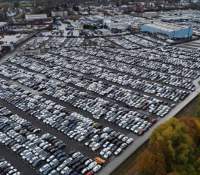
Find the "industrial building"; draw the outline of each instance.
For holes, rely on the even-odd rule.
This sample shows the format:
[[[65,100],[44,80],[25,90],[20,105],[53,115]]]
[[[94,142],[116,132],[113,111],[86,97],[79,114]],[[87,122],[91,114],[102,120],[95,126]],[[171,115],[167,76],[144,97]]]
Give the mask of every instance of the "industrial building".
[[[142,24],[140,28],[141,32],[146,32],[154,34],[161,34],[166,36],[171,39],[182,39],[191,38],[193,33],[192,27],[190,26],[178,26],[169,24],[159,23],[151,23],[149,24]]]

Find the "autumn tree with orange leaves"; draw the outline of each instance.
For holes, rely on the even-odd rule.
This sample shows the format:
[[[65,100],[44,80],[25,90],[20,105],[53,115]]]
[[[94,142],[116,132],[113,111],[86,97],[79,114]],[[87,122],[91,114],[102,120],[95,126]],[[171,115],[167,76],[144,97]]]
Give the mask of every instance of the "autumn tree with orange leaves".
[[[200,121],[198,118],[187,117],[179,119],[174,118],[163,124],[154,131],[151,137],[147,147],[144,152],[140,154],[133,169],[133,175],[200,175]]]

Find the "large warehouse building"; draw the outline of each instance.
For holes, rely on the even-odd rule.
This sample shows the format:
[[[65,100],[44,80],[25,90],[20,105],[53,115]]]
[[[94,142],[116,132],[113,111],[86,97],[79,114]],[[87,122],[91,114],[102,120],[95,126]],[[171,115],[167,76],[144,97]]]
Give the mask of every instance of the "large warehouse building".
[[[162,34],[167,36],[171,39],[180,39],[191,38],[193,32],[192,27],[188,26],[177,26],[168,24],[158,23],[152,23],[148,24],[142,24],[140,29],[142,32],[155,33]]]

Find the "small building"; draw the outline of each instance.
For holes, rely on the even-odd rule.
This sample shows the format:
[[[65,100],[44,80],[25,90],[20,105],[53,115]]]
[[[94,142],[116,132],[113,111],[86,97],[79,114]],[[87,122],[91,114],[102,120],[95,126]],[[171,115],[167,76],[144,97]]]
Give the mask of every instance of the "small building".
[[[58,17],[67,18],[68,16],[68,12],[66,11],[52,11],[51,14],[52,17]]]
[[[152,23],[148,24],[145,24],[141,25],[140,30],[142,32],[146,32],[154,34],[161,34],[166,36],[171,39],[182,39],[191,38],[193,33],[192,27],[190,26],[178,26],[169,24],[161,23]]]
[[[27,22],[40,21],[44,21],[48,19],[47,14],[27,14],[26,16],[25,14],[25,19]]]
[[[6,22],[0,22],[0,33],[6,32],[8,29],[8,23]]]

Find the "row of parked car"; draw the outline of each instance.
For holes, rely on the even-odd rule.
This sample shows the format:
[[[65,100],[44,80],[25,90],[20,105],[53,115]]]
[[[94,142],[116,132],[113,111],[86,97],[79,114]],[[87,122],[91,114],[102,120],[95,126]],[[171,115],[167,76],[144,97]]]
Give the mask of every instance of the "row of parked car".
[[[119,155],[127,146],[133,142],[133,139],[125,136],[125,135],[112,129],[112,128],[103,126],[99,123],[93,121],[93,120],[83,116],[77,113],[72,113],[66,112],[64,107],[58,104],[39,95],[33,95],[28,92],[22,90],[17,88],[12,88],[12,86],[8,86],[6,91],[4,91],[5,94],[9,94],[9,97],[5,95],[4,100],[5,100],[14,105],[18,108],[28,113],[39,120],[57,130],[61,132],[67,136],[71,139],[82,143],[89,147],[93,151],[95,151],[100,154],[103,158],[107,159],[114,155]],[[16,94],[16,89],[18,91]]]
[[[85,69],[84,70],[84,66],[79,64],[78,61],[74,62],[67,61],[63,58],[59,58],[54,61],[58,63],[62,62],[60,70],[62,70],[61,67],[65,68],[65,70],[68,69],[76,71],[81,71],[82,74],[84,74],[84,80],[80,80],[83,82],[88,79],[90,81],[96,81],[92,79],[99,79],[103,81],[111,81],[103,84],[109,83],[113,86],[113,83],[117,83],[121,85],[125,88],[125,87],[130,86],[130,88],[135,89],[146,92],[152,94],[154,94],[159,97],[167,98],[171,100],[178,101],[185,98],[189,92],[183,90],[165,86],[162,87],[161,84],[148,82],[148,81],[136,79],[135,78],[133,79],[125,75],[108,70],[103,70],[96,67],[90,66],[92,67],[85,67]],[[46,57],[48,58],[42,58],[47,62],[53,62],[53,60],[54,59]],[[89,77],[88,74],[93,74],[91,78],[90,79],[86,78]],[[158,89],[154,90],[153,89],[154,87]]]
[[[130,42],[132,41],[127,40],[123,37],[119,36],[121,37],[109,37],[108,40],[116,44],[117,45],[121,46],[122,48],[129,49],[138,49],[142,46],[140,46],[136,43]]]
[[[145,80],[143,80],[119,73],[117,73],[113,71],[101,69],[94,66],[87,67],[87,65],[84,70],[83,67],[85,66],[81,66],[78,62],[79,61],[74,62],[66,61],[67,60],[63,58],[59,58],[55,61],[58,65],[60,61],[61,63],[62,61],[62,67],[63,67],[74,70],[75,71],[81,71],[81,73],[86,74],[85,77],[92,74],[93,77],[103,79],[103,81],[111,81],[111,83],[117,83],[124,86],[129,86],[130,88],[145,91],[154,94],[159,97],[165,97],[173,100],[178,101],[177,96],[184,96],[184,93],[187,93],[187,91],[170,87],[166,85],[163,85],[159,83],[150,82]],[[54,57],[53,56],[50,58],[47,57],[45,61],[52,62]],[[156,87],[156,92],[150,90]],[[164,92],[165,91],[167,91],[168,95],[167,96]],[[160,91],[164,91],[161,95]],[[185,83],[186,87],[188,86]]]
[[[192,70],[193,73],[195,69],[199,67],[198,61],[198,57],[199,55],[198,50],[186,49],[179,48],[173,47],[167,46],[169,47],[158,47],[149,49],[145,48],[143,48],[139,50],[131,50],[127,52],[122,49],[102,48],[98,49],[100,48],[93,49],[89,48],[85,51],[89,52],[91,54],[95,54],[98,56],[102,56],[106,58],[109,58],[117,60],[126,63],[135,64],[137,64],[135,63],[135,59],[140,61],[139,62],[146,60],[152,61],[152,60],[157,63],[158,62],[162,63],[163,65],[167,64],[170,66],[169,69],[170,70],[176,71],[175,75],[181,74],[180,69],[184,69],[183,70],[186,74],[185,76],[188,77],[193,78],[189,76],[194,74],[187,72]],[[163,67],[162,70],[160,68],[160,71],[169,71],[167,69]],[[158,69],[159,71],[159,67],[155,67],[154,70]],[[120,59],[123,55],[123,60],[122,58]],[[184,76],[185,75],[183,73],[182,76]],[[74,48],[72,49],[76,49],[78,48]],[[145,65],[143,66],[147,66],[149,65]],[[153,69],[153,64],[152,67]]]
[[[137,57],[135,62],[131,63],[131,67],[126,63],[130,63],[131,58],[137,51],[131,51],[129,55],[127,54],[122,60],[123,52],[119,54],[110,52],[107,57],[105,56],[109,51],[94,49],[89,49],[85,50],[84,48],[74,49],[60,49],[56,47],[52,50],[58,55],[51,54],[50,52],[40,57],[35,56],[33,59],[26,57],[11,58],[10,61],[23,67],[28,68],[33,71],[36,71],[44,74],[48,77],[63,81],[66,83],[71,83],[77,87],[83,88],[79,92],[89,93],[92,98],[95,94],[90,94],[90,91],[95,92],[98,97],[106,96],[104,101],[111,100],[119,102],[139,110],[162,117],[164,117],[174,106],[178,102],[184,99],[194,88],[191,78],[196,78],[199,73],[195,70],[184,69],[184,74],[180,73],[179,68],[177,72],[175,67],[171,65],[172,72],[174,72],[179,75],[180,77],[166,73],[166,65],[163,66],[163,70],[159,67],[161,62],[156,62],[155,67],[158,72],[159,77],[154,76],[156,71],[149,72],[145,70],[149,68],[147,63],[142,66],[147,68],[137,68],[138,64],[143,64],[142,59]],[[33,82],[29,81],[29,86],[41,90],[46,89],[45,83],[41,83],[45,78],[38,75],[33,75]],[[138,79],[131,81],[129,74],[133,74],[140,77],[153,80],[158,79],[156,83],[146,80]],[[116,83],[120,85],[126,86],[131,83],[138,92],[120,87],[119,86],[111,83]],[[24,79],[22,72],[22,81],[17,77],[18,81],[27,85],[27,79]],[[146,94],[141,96],[141,91],[145,93],[152,94],[159,97],[159,98],[152,97]],[[94,114],[98,111],[99,115],[94,117],[99,118],[103,113],[99,110],[95,110]],[[165,51],[161,54],[162,49],[158,50],[158,54],[162,55]],[[172,101],[172,104],[165,100],[165,98]],[[142,56],[145,50],[143,50],[139,56]],[[121,73],[116,73],[117,69],[119,69]],[[47,94],[51,94],[48,88]],[[168,46],[165,50],[170,50]],[[164,84],[160,83],[160,78]],[[50,91],[56,92],[52,88]],[[180,76],[187,75],[185,78]],[[149,53],[153,54],[155,50]],[[81,106],[83,110],[86,107]],[[179,53],[183,53],[180,49]],[[177,85],[179,89],[175,89]],[[73,104],[77,106],[81,104]],[[128,62],[123,61],[128,59]],[[171,76],[170,80],[167,79]],[[163,97],[163,100],[159,99]],[[152,61],[152,66],[154,65]],[[37,81],[38,78],[40,82]],[[103,100],[101,100],[103,105]],[[38,82],[34,83],[34,81]],[[90,111],[92,110],[86,109]]]
[[[70,38],[66,39],[65,37],[59,37],[53,36],[49,37],[44,35],[45,36],[40,36],[39,34],[39,36],[28,41],[22,48],[22,50],[31,50],[44,48],[46,49],[55,48],[59,48],[63,46],[66,48],[74,47],[78,47],[83,44],[83,42],[86,40],[83,38]]]
[[[21,48],[22,51],[29,50],[37,50],[41,48],[43,45],[44,47],[44,45],[49,39],[49,37],[36,37],[38,38],[33,38],[26,43],[26,45],[23,45]]]
[[[164,63],[175,66],[177,69],[182,67],[184,70],[184,68],[191,69],[199,68],[199,63],[198,65],[199,60],[198,59],[199,53],[198,49],[194,50],[195,49],[189,49],[167,46],[169,47],[157,47],[153,49],[141,49],[140,52],[132,50],[131,52],[125,53],[125,52],[121,50],[120,53],[120,54],[124,55],[135,56],[139,56],[145,59],[147,59],[154,60],[159,62]],[[148,53],[150,57],[147,57],[147,53]],[[109,50],[111,49],[107,50],[105,51],[111,51]]]
[[[137,44],[143,48],[147,47],[148,48],[156,47],[160,46],[160,43],[158,43],[155,41],[153,41],[149,39],[149,40],[141,36],[142,37],[135,35],[127,35],[125,36],[124,37],[124,38],[132,42]]]
[[[71,39],[67,39],[64,44],[65,48],[76,47],[80,47],[78,46],[82,45],[85,40],[84,38],[69,38]]]
[[[87,90],[93,91],[101,95],[103,94],[112,99],[122,102],[131,107],[135,107],[137,109],[141,109],[147,112],[155,114],[161,117],[163,117],[170,111],[174,104],[171,105],[158,99],[145,95],[141,97],[140,93],[135,93],[130,90],[119,88],[113,85],[109,86],[102,81],[98,82],[100,86],[103,85],[103,91],[96,88],[99,86],[92,87],[94,84],[95,79],[88,79],[84,77],[83,79],[81,74],[74,71],[83,70],[82,74],[89,73],[86,71],[92,72],[96,72],[97,70],[86,67],[89,69],[84,69],[79,67],[71,71],[72,68],[76,67],[72,63],[74,63],[79,66],[80,65],[77,60],[70,61],[63,58],[54,59],[54,57],[50,54],[46,54],[41,57],[37,57],[33,59],[22,57],[14,58],[10,59],[10,61],[21,66],[28,68],[35,71],[36,70],[43,73],[47,76],[58,79],[67,83],[72,83],[77,86],[83,88]],[[170,95],[168,91],[159,94],[164,97],[167,95],[172,98],[176,102],[184,99],[189,93],[188,91],[180,90],[174,90],[174,92],[172,88],[171,93],[177,92],[175,95],[173,94]],[[99,118],[103,113],[99,111],[103,109],[99,107],[100,110],[92,111],[96,118]],[[66,75],[67,71],[64,69],[68,68],[71,70],[70,75]],[[19,81],[28,84],[25,82],[32,82],[25,79],[23,80]],[[39,89],[44,89],[47,85],[42,85]],[[49,64],[49,67],[42,62],[40,61],[44,61]],[[37,75],[35,79],[41,80]],[[52,68],[51,66],[52,64],[57,65]],[[96,116],[97,111],[100,114]],[[57,73],[57,69],[59,69],[59,73]],[[104,76],[107,78],[112,76]],[[81,106],[83,110],[85,106]],[[104,118],[108,120],[108,116]],[[87,109],[90,113],[91,110]],[[101,73],[99,76],[103,76]],[[76,76],[70,76],[74,74]],[[69,66],[71,62],[72,65]],[[39,60],[38,62],[35,60]],[[77,106],[79,105],[73,104]],[[112,75],[115,76],[115,74]],[[10,76],[13,77],[13,75]],[[23,73],[22,76],[23,78]],[[37,82],[38,85],[38,81]]]
[[[76,77],[76,79],[80,79],[77,81],[70,82],[75,85],[75,86],[83,88],[90,91],[95,92],[99,95],[107,95],[108,98],[122,102],[131,107],[134,107],[140,109],[147,110],[148,112],[156,114],[158,112],[162,113],[162,111],[157,111],[155,110],[159,108],[158,107],[162,108],[162,107],[167,109],[170,110],[169,105],[168,103],[165,103],[161,100],[145,95],[141,95],[137,92],[133,92],[130,90],[122,88],[120,88],[114,85],[109,86],[100,81],[101,82],[94,82],[90,80],[84,79],[79,78],[81,77]],[[39,90],[43,88],[43,89],[48,87],[48,86],[44,84],[48,81],[47,80],[44,76],[41,76],[38,74],[24,70],[15,66],[5,64],[0,67],[0,74],[1,74],[12,79],[24,84],[27,86],[32,87],[30,88],[38,87]],[[159,116],[163,116],[168,112],[166,109],[166,112]],[[27,62],[23,62],[24,64]],[[22,61],[24,60],[19,60]]]
[[[149,33],[148,33],[140,32],[142,33],[138,33],[134,34],[133,40],[135,37],[135,36],[139,38],[145,39],[144,40],[141,44],[147,47],[149,44],[150,44],[150,47],[152,47],[152,46],[150,43],[149,42],[147,46],[143,44],[143,42],[148,41],[149,41],[156,44],[155,47],[158,46],[156,47],[160,46],[164,46],[168,45],[168,43],[162,39],[161,39],[157,37],[154,37],[156,36]],[[131,36],[130,38],[132,38]]]
[[[167,83],[171,84],[169,79],[173,80],[174,78],[179,79],[181,80],[178,81],[183,81],[179,78],[184,78],[184,82],[189,82],[189,78],[194,79],[198,77],[199,76],[199,72],[190,66],[191,62],[190,60],[185,61],[187,60],[182,61],[187,65],[181,65],[180,63],[180,66],[173,64],[174,61],[168,62],[168,64],[167,64],[163,61],[162,60],[162,53],[156,52],[156,54],[151,51],[147,49],[140,51],[139,53],[135,52],[135,54],[131,53],[130,55],[125,56],[118,54],[119,55],[114,54],[110,54],[106,56],[105,55],[101,56],[101,52],[103,52],[101,49],[99,54],[98,48],[96,51],[91,49],[85,50],[87,49],[73,49],[75,48],[71,49],[76,51],[70,51],[69,53],[61,50],[61,55],[65,56],[69,56],[79,60],[87,59],[87,63],[90,63],[99,66],[101,66],[114,69],[115,70],[119,70],[122,72],[128,73],[137,76],[141,78],[145,78],[149,79],[149,75],[153,76],[157,75],[156,76],[157,79],[153,79],[151,80],[158,81],[164,81],[164,83]],[[146,54],[149,52],[150,57],[146,57]],[[175,58],[174,59],[178,60],[174,54]],[[166,60],[170,60],[167,57]],[[88,55],[89,53],[89,57],[88,59]],[[183,84],[186,85],[188,84]]]
[[[158,93],[152,93],[158,96],[164,97],[162,96],[165,95],[164,91],[161,95],[159,92],[160,88],[168,91],[172,89],[170,93],[172,94],[172,95],[168,97],[169,99],[173,99],[173,95],[174,91],[175,93],[183,95],[180,93],[185,91],[181,89],[177,89],[177,87],[171,87],[177,84],[177,86],[182,86],[179,88],[183,88],[189,91],[194,89],[194,87],[190,80],[187,79],[182,81],[180,77],[172,76],[170,80],[169,81],[169,76],[164,74],[165,73],[158,73],[154,71],[147,70],[133,66],[122,63],[117,63],[114,61],[108,61],[104,59],[98,60],[93,57],[90,57],[90,59],[85,60],[85,56],[83,62],[87,61],[87,63],[90,63],[94,65],[105,65],[108,69],[112,68],[114,70],[99,70],[99,74],[111,74],[109,75],[105,75],[106,77],[110,77],[106,79],[112,81],[113,81],[123,85],[127,85],[131,88],[142,90],[147,92],[149,88],[150,87],[145,87],[148,83],[152,89],[156,89],[157,88]],[[65,56],[69,56],[67,55],[74,56],[72,55],[76,52],[68,52],[62,55]],[[79,60],[82,59],[78,56],[75,58]],[[129,74],[131,74],[131,76],[122,73],[121,72],[123,72]],[[177,100],[175,95],[173,100]],[[115,72],[118,70],[122,71],[120,72]],[[196,74],[194,78],[196,78],[198,74]],[[174,84],[172,84],[172,80],[174,80]],[[161,84],[162,82],[166,84],[166,85]],[[183,83],[185,86],[184,88],[182,85]],[[85,70],[83,72],[87,73]],[[151,93],[151,90],[148,91]],[[103,78],[105,77],[101,77],[99,78]],[[142,89],[144,86],[144,90]],[[153,81],[148,81],[151,80]],[[154,81],[156,82],[151,82]]]
[[[85,92],[70,86],[66,84],[61,81],[49,80],[34,73],[25,71],[25,70],[9,64],[5,64],[0,67],[0,71],[2,66],[8,66],[2,68],[3,72],[1,70],[0,73],[1,74],[31,88],[35,89],[39,91],[41,90],[46,94],[54,97],[60,100],[71,104],[76,107],[89,112],[93,114],[93,117],[98,119],[103,118],[110,122],[115,123],[119,126],[130,130],[139,135],[143,134],[144,132],[148,130],[153,123],[158,119],[154,118],[151,118],[148,114],[144,114],[140,112],[132,111],[129,113],[130,109],[126,107],[122,107],[110,101],[99,98],[93,95],[89,95]],[[123,102],[130,106],[133,106],[134,97],[137,102],[138,103],[134,103],[135,107],[145,110],[149,105],[150,107],[149,109],[152,114],[153,112],[152,107],[157,107],[159,111],[157,111],[160,116],[162,116],[168,112],[169,108],[159,103],[163,102],[159,100],[154,100],[149,97],[146,97],[146,101],[140,101],[139,103],[140,98],[139,94],[133,96],[133,94],[117,87],[113,87],[106,91],[108,92],[103,95],[106,95],[110,98],[115,99],[119,99]],[[88,90],[91,90],[91,86],[92,85],[88,86]],[[130,120],[126,123],[124,122]],[[117,115],[114,113],[117,112]]]
[[[12,164],[5,159],[4,158],[0,158],[0,174],[3,175],[21,175],[21,172],[16,169]]]
[[[102,38],[98,37],[96,38],[89,38],[86,40],[85,41],[84,45],[85,43],[88,44],[90,46],[107,47],[112,47],[117,48],[115,47],[120,48],[120,46],[118,46],[105,38]]]
[[[89,158],[78,151],[73,151],[66,153],[64,150],[65,146],[64,142],[58,139],[54,136],[48,133],[41,133],[40,129],[33,127],[31,123],[15,114],[4,112],[7,115],[0,118],[0,143],[5,145],[7,147],[22,159],[30,164],[30,166],[36,170],[37,174],[46,175],[57,175],[61,174],[66,175],[81,175],[79,174],[88,175],[92,175],[101,169],[103,163],[104,163],[103,159],[97,158],[97,160]],[[12,172],[16,175],[20,174],[13,168],[8,169],[3,171],[7,173],[9,169],[9,175],[15,175]],[[0,161],[0,170],[2,165]],[[0,109],[6,110],[5,107]]]

